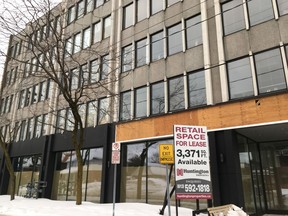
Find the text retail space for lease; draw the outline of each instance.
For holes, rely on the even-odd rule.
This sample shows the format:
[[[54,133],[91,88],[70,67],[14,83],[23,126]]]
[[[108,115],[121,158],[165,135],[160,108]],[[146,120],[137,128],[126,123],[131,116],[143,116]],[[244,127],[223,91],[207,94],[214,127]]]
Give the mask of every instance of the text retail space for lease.
[[[212,188],[210,171],[209,154],[209,146],[207,132],[207,127],[202,126],[174,125],[174,149],[175,171],[175,187],[176,199],[212,199]]]

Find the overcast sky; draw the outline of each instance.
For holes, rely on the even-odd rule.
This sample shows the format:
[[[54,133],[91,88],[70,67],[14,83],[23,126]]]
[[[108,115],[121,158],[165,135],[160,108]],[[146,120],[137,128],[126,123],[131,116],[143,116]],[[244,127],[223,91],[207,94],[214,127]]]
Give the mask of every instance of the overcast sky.
[[[24,9],[24,7],[21,7],[21,2],[26,0],[0,0],[0,16],[4,16],[6,18],[8,13],[5,13],[5,9],[3,9],[8,7],[9,10],[9,4],[13,4],[18,6],[19,10]],[[0,52],[4,52],[6,55],[8,46],[9,40],[9,33],[5,32],[5,30],[0,26],[1,29],[0,34]],[[2,76],[4,68],[5,58],[5,57],[0,54],[0,80],[2,80]],[[55,5],[61,2],[61,0],[31,0],[38,3],[41,1],[49,1],[54,5]],[[11,12],[13,12],[12,7],[10,11]],[[17,12],[16,10],[15,12]]]

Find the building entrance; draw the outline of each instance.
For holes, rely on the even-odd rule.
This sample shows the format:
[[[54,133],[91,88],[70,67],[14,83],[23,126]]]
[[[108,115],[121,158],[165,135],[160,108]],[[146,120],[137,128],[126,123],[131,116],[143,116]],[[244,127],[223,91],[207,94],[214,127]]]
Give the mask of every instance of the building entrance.
[[[266,213],[272,213],[287,214],[288,210],[288,141],[260,142],[260,143],[253,141],[248,138],[239,135],[238,137],[240,162],[241,166],[242,182],[243,186],[245,209],[249,215],[262,215]]]

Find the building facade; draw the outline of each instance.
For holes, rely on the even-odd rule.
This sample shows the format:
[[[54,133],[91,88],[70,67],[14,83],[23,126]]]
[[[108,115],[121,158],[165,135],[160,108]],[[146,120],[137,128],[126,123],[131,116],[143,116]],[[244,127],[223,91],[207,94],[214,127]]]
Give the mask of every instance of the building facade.
[[[85,126],[85,143],[83,149],[84,164],[83,197],[86,201],[101,202],[112,202],[113,167],[111,163],[111,142],[121,142],[121,162],[117,174],[117,200],[121,202],[142,202],[162,204],[165,194],[165,166],[159,164],[158,144],[173,143],[173,124],[207,126],[209,139],[211,173],[213,189],[213,206],[232,203],[244,208],[247,213],[257,215],[269,213],[288,214],[288,113],[286,108],[288,104],[288,3],[284,0],[164,0],[160,1],[146,0],[82,0],[63,3],[58,7],[64,8],[65,19],[61,19],[67,61],[71,57],[88,56],[68,69],[79,75],[71,79],[71,88],[78,89],[81,71],[87,67],[89,84],[102,79],[113,80],[114,73],[120,78],[111,82],[108,89],[96,95],[93,99],[84,101],[80,108]],[[17,195],[24,195],[27,183],[34,181],[44,181],[48,184],[38,196],[72,201],[75,197],[75,159],[69,133],[71,113],[65,104],[56,84],[49,79],[38,79],[28,83],[29,75],[20,82],[16,78],[20,67],[25,71],[26,65],[17,65],[12,58],[23,58],[32,66],[34,60],[21,53],[30,46],[12,38],[7,60],[2,84],[1,117],[1,132],[7,137],[9,133],[7,118],[21,129],[10,149],[17,176]],[[4,160],[1,153],[0,189],[2,194],[7,193],[7,173],[4,168]],[[195,208],[208,208],[208,200],[190,201],[181,200],[180,205]],[[40,31],[47,31],[44,22]],[[57,23],[57,12],[52,22]],[[33,66],[28,73],[33,73]],[[97,54],[90,51],[97,50]]]

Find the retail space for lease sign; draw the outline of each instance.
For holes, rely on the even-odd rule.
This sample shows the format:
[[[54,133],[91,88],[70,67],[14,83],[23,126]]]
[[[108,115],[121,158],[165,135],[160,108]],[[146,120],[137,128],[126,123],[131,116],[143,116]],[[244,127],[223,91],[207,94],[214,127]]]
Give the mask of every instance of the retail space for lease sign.
[[[176,195],[176,199],[212,199],[212,188],[210,171],[209,152],[209,148],[207,132],[207,127],[203,126],[174,125],[174,133],[175,175],[175,180],[176,186],[175,191]]]

